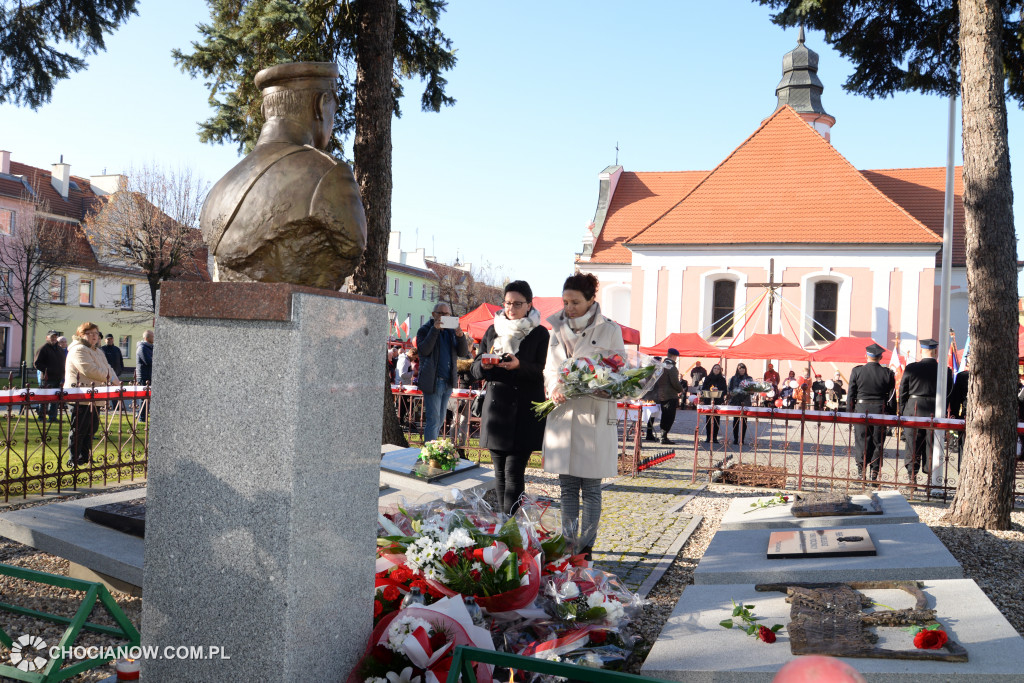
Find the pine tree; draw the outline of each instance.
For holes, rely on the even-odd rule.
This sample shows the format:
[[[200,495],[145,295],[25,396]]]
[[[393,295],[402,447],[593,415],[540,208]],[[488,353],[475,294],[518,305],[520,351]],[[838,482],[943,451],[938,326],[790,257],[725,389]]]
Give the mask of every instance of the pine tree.
[[[84,57],[105,49],[104,35],[112,32],[136,12],[137,0],[0,0],[0,104],[7,102],[35,109],[50,101],[55,83],[86,67]]]
[[[1024,51],[1020,0],[830,0],[754,0],[779,11],[771,19],[780,26],[803,25],[824,31],[826,41],[855,66],[843,89],[872,98],[907,91],[951,95],[961,88],[964,155],[964,189],[968,290],[968,318],[972,339],[965,456],[950,519],[958,525],[994,529],[1010,529],[1016,438],[1017,317],[1016,243],[1013,219],[1005,101],[1007,96],[1024,105]]]
[[[264,121],[254,80],[257,71],[277,63],[295,61],[336,61],[341,67],[334,138],[328,151],[339,153],[341,140],[354,133],[353,170],[361,192],[367,219],[367,246],[354,275],[355,291],[384,299],[386,292],[387,245],[390,232],[392,177],[391,117],[400,115],[398,103],[403,93],[402,80],[417,76],[425,82],[420,106],[428,112],[455,103],[446,93],[443,73],[453,67],[456,60],[450,42],[437,26],[447,0],[209,0],[212,22],[198,27],[204,39],[193,44],[193,53],[173,52],[176,62],[193,76],[205,78],[215,115],[200,125],[200,140],[212,142],[236,142],[241,152],[253,149]],[[394,410],[390,389],[385,380],[384,442],[406,445]]]

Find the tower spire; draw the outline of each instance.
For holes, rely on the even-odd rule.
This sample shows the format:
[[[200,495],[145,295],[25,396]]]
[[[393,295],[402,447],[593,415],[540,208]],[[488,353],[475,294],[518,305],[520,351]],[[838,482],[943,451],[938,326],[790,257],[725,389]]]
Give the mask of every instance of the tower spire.
[[[830,140],[830,129],[835,123],[835,119],[825,111],[821,102],[821,97],[824,87],[817,74],[819,55],[806,47],[804,27],[800,26],[798,36],[798,45],[783,56],[783,76],[776,89],[777,107],[789,106],[822,135],[826,140]]]

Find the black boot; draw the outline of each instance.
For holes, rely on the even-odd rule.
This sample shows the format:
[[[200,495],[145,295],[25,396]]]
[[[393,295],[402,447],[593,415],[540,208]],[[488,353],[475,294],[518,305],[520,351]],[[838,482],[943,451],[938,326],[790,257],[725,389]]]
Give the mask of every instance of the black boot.
[[[668,437],[668,433],[664,432],[661,438],[660,443],[663,444],[673,444],[673,443]]]

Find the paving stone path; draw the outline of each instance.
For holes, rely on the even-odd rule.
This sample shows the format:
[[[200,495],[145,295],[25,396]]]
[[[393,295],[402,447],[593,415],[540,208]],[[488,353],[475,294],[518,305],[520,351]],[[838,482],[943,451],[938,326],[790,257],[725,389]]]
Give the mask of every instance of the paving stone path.
[[[610,481],[603,490],[601,525],[594,549],[594,563],[597,568],[615,573],[630,590],[646,595],[668,567],[701,518],[679,512],[684,504],[700,486],[691,483],[689,471],[683,472],[684,453],[641,472],[636,478],[626,476]],[[659,455],[673,446],[649,445],[645,442],[644,456]]]

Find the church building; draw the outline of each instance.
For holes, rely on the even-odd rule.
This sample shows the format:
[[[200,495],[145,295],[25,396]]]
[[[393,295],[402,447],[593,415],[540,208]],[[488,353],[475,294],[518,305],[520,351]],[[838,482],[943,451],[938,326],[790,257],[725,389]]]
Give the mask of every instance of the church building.
[[[823,86],[817,75],[818,55],[806,47],[801,29],[797,47],[784,56],[775,112],[713,170],[662,172],[627,171],[621,166],[610,166],[600,173],[598,206],[577,258],[578,270],[595,273],[600,282],[599,298],[604,314],[640,330],[642,346],[653,345],[672,332],[696,332],[723,348],[757,333],[775,332],[812,351],[841,336],[868,336],[890,350],[898,340],[902,352],[915,356],[917,338],[938,337],[945,173],[944,167],[858,170],[830,143],[830,131],[836,120],[824,110],[821,100]],[[950,322],[962,347],[967,334],[962,167],[955,168],[954,237]],[[766,295],[769,282],[775,295],[770,317]]]

